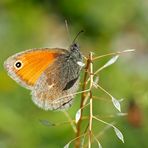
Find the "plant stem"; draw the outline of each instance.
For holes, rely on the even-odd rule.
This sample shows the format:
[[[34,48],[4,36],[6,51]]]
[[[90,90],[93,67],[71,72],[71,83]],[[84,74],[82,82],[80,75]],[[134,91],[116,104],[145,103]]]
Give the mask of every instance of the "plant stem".
[[[93,69],[92,56],[92,52],[90,52],[90,58],[89,56],[90,60],[90,111],[89,126],[89,133],[88,137],[89,135],[88,139],[89,137],[88,142],[88,147],[91,148],[91,144],[92,138],[91,140],[92,134],[92,126],[93,112],[93,108],[92,97],[92,93],[93,79]]]
[[[69,122],[71,125],[74,132],[77,133],[76,125],[74,123],[67,111],[63,110],[65,111],[63,111],[66,117],[68,118]]]
[[[86,91],[85,93],[86,87],[86,83],[88,72],[87,73],[90,64],[90,60],[88,58],[87,61],[85,69],[84,78],[83,82],[84,82],[82,87],[82,91],[81,100],[80,108],[82,108],[81,111],[80,119],[79,120],[77,124],[77,130],[76,137],[79,137],[81,133],[81,125],[82,121],[83,111],[84,108],[83,107],[85,99],[85,97]],[[75,143],[75,148],[79,148],[80,146],[80,138],[77,138],[76,142]]]
[[[128,52],[132,52],[136,50],[134,49],[126,49],[128,50],[119,51],[111,53],[106,54],[104,55],[98,56],[94,58],[92,59],[95,60],[108,56],[110,56],[120,54],[127,53]]]

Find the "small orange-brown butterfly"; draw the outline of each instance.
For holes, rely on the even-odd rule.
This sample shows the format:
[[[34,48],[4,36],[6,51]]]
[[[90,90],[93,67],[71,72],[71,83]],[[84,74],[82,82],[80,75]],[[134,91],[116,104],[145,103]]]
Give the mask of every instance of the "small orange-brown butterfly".
[[[79,46],[75,43],[75,39],[74,41],[68,50],[59,48],[52,48],[32,49],[18,53],[10,57],[4,62],[4,66],[8,73],[10,77],[20,84],[21,85],[31,90],[32,98],[33,102],[38,106],[43,109],[48,110],[55,110],[68,108],[72,104],[74,96],[75,95],[71,95],[76,92],[78,88],[79,80],[79,76],[81,68],[82,67],[80,63],[82,62],[82,54],[80,53]]]

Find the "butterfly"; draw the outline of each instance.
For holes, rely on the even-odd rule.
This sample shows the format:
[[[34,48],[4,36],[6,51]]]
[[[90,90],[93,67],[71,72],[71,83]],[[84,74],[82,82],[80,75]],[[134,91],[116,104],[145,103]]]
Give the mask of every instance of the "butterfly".
[[[60,110],[65,109],[71,106],[72,102],[73,102],[74,94],[78,89],[79,83],[79,79],[80,72],[82,67],[80,63],[84,62],[83,61],[79,46],[74,40],[72,44],[70,46],[68,50],[67,49],[57,48],[49,48],[33,49],[27,50],[23,52],[18,53],[10,57],[4,62],[4,66],[7,71],[9,76],[18,83],[22,86],[31,90],[32,99],[35,104],[39,107],[45,110]]]

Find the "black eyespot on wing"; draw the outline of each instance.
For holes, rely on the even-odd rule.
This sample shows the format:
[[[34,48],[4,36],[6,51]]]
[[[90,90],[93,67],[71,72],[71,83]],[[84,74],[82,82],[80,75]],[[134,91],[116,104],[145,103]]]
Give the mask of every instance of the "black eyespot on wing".
[[[16,68],[20,68],[22,65],[22,63],[20,62],[16,62],[18,63],[15,63]]]
[[[23,64],[22,61],[19,60],[15,62],[14,65],[15,68],[18,69],[22,68]]]
[[[68,82],[63,90],[67,90],[71,88],[75,83],[77,81],[78,77]]]

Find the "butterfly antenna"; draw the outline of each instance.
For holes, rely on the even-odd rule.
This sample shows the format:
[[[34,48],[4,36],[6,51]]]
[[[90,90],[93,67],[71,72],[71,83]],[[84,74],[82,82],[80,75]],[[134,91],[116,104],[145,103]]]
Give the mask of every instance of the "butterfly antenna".
[[[68,35],[68,39],[71,44],[72,41],[71,36],[69,30],[68,23],[66,19],[65,22],[66,30]]]
[[[84,32],[84,30],[82,30],[79,32],[78,33],[74,39],[72,43],[72,44],[75,43],[76,40],[80,34]]]

